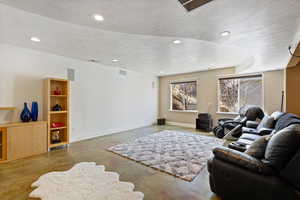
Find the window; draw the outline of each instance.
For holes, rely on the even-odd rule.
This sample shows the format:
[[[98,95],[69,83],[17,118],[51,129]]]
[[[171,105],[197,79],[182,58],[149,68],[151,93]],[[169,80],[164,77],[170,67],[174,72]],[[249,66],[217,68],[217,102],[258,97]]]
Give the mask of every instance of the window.
[[[197,82],[195,81],[188,81],[184,82],[179,82],[171,83],[171,102],[170,109],[173,111],[196,111],[197,109]]]
[[[219,112],[238,113],[240,108],[246,105],[256,105],[262,107],[263,103],[262,75],[251,75],[247,76],[236,77],[224,78],[220,78],[219,81],[218,109]]]

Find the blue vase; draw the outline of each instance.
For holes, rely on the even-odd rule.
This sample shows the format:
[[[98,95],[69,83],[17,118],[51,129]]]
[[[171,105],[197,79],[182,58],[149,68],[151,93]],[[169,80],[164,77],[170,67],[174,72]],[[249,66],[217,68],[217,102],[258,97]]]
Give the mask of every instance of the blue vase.
[[[31,113],[32,121],[37,121],[38,119],[38,103],[36,102],[32,102]]]
[[[26,101],[24,104],[24,108],[22,112],[21,113],[20,117],[23,123],[24,122],[29,122],[31,119],[31,114],[30,109],[29,111]]]

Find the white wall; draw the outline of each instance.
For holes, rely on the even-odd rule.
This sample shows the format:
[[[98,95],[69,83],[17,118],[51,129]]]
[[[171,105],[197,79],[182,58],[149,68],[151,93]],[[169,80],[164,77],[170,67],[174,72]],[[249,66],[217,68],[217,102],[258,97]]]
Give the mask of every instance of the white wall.
[[[71,83],[71,124],[72,128],[71,141],[75,141],[83,139],[150,125],[155,121],[157,114],[157,78],[132,71],[127,71],[127,76],[119,76],[119,69],[107,66],[77,60],[9,45],[3,44],[0,47],[0,106],[15,106],[19,109],[13,113],[12,112],[0,111],[0,122],[19,120],[19,114],[23,107],[23,102],[39,101],[40,117],[40,121],[42,117],[43,89],[43,84],[42,80],[47,77],[66,78],[67,68],[72,68],[76,70],[76,81]],[[155,81],[155,88],[152,88],[152,81]]]

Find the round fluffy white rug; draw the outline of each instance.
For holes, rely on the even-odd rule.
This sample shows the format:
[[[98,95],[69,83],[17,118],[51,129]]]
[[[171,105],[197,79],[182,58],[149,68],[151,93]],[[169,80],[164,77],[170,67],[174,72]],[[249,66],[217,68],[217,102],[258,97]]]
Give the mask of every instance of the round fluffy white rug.
[[[32,187],[36,188],[29,196],[33,198],[40,198],[43,200],[143,200],[144,194],[140,192],[134,192],[134,186],[132,183],[124,182],[119,182],[119,174],[114,172],[105,172],[105,167],[100,165],[98,166],[93,162],[83,162],[75,165],[70,170],[62,172],[51,172],[41,176],[37,181],[32,184]]]

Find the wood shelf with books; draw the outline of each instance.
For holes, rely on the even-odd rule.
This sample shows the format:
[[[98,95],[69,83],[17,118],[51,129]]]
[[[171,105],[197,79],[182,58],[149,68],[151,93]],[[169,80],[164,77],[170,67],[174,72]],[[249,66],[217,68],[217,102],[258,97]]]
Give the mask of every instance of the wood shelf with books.
[[[44,91],[45,95],[44,112],[45,118],[48,122],[48,148],[50,149],[56,147],[64,146],[69,144],[69,113],[70,105],[69,107],[70,91],[70,81],[63,79],[49,78],[46,79],[44,84],[45,86]]]

